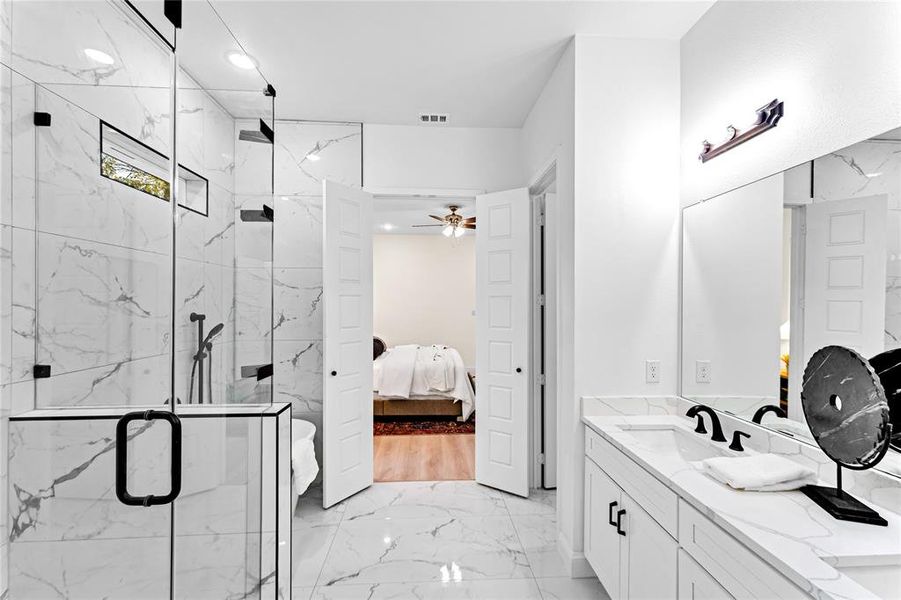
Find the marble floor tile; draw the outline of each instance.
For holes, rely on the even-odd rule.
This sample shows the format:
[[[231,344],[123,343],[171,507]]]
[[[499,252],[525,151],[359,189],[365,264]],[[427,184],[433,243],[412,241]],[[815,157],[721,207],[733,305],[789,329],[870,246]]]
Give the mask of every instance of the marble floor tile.
[[[294,514],[293,525],[294,530],[313,525],[336,524],[341,522],[347,507],[347,500],[327,509],[322,508],[322,486],[313,486],[304,495],[299,498]]]
[[[501,579],[529,578],[533,576],[509,516],[457,518],[451,517],[344,520],[339,527],[319,579],[319,585],[330,586],[360,583],[415,582],[450,580]]]
[[[377,484],[348,500],[344,517],[345,521],[368,518],[420,518],[507,515],[507,510],[501,492],[467,481],[434,481],[432,482],[406,482]]]
[[[541,596],[535,581],[531,579],[517,579],[513,580],[491,580],[452,582],[396,583],[319,587],[312,591],[312,600],[455,600],[459,599],[486,600],[540,600]]]
[[[293,528],[292,559],[293,563],[292,582],[293,587],[307,587],[311,588],[316,584],[338,529],[338,525],[307,525]]]
[[[556,490],[550,490],[532,489],[528,498],[523,498],[509,494],[504,493],[503,495],[508,511],[511,516],[520,515],[556,515]]]
[[[542,515],[524,515],[511,517],[533,573],[535,577],[553,577],[568,576],[570,571],[559,552],[557,546],[557,532],[555,519]]]
[[[568,577],[556,577],[552,578],[540,578],[536,580],[542,596],[543,600],[610,600],[609,596],[604,589],[597,578],[588,578],[572,579]]]

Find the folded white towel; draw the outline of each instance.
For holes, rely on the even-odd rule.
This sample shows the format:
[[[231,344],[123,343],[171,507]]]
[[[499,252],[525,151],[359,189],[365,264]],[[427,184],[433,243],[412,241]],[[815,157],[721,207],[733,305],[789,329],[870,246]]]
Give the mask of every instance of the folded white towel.
[[[700,461],[700,465],[705,473],[715,479],[735,489],[750,491],[784,491],[798,489],[802,486],[816,482],[816,473],[810,469],[781,456],[773,454],[763,454],[745,457],[716,457]]]

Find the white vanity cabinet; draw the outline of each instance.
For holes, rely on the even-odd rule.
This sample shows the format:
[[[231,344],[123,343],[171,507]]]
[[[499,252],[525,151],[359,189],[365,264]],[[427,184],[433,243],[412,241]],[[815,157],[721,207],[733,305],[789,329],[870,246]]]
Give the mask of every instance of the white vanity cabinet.
[[[595,431],[588,429],[586,433],[585,462],[585,555],[612,600],[660,600],[677,598],[681,600],[796,600],[808,596],[736,539],[678,496],[675,492]]]
[[[585,555],[611,597],[633,600],[656,600],[676,597],[678,543],[601,469],[589,458],[585,458],[586,489]]]

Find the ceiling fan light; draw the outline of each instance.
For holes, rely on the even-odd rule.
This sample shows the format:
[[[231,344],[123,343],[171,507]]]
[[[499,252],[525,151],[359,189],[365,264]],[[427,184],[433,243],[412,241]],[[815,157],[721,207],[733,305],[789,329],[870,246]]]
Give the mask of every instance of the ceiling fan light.
[[[461,227],[456,227],[453,233],[455,238],[458,238],[463,236],[466,230]]]
[[[454,229],[455,229],[453,225],[448,225],[442,230],[442,234],[446,237],[450,237],[454,235]]]

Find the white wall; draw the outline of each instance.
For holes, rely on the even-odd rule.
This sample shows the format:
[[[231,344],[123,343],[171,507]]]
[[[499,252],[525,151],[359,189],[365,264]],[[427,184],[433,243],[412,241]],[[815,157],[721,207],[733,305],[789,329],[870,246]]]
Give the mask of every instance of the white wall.
[[[716,3],[682,40],[682,201],[686,204],[729,190],[901,125],[901,4],[892,2],[771,2],[723,1]],[[697,159],[702,140],[720,141],[728,124],[743,128],[753,120],[754,110],[776,97],[785,102],[785,115],[776,129],[703,165]]]
[[[778,174],[685,209],[683,216],[683,356],[682,395],[709,404],[708,397],[768,398],[778,404],[781,309],[783,302],[783,175]],[[697,382],[696,365],[697,360],[710,361],[710,382]]]
[[[587,395],[663,395],[676,393],[679,227],[679,44],[673,41],[616,39],[577,35],[575,45],[575,149],[574,386],[573,390],[574,416],[561,421],[560,446],[560,462],[574,469],[575,493],[571,500],[572,516],[562,515],[563,536],[571,534],[573,551],[582,551],[582,498],[584,429],[578,419],[578,398]],[[660,360],[660,383],[645,384],[645,360]]]
[[[574,182],[575,54],[574,43],[570,43],[524,123],[522,130],[523,161],[527,180],[534,181],[552,160],[556,160],[557,169],[556,190],[557,197],[555,221],[558,225],[557,245],[556,284],[557,314],[552,316],[556,321],[557,343],[556,362],[554,366],[556,383],[557,421],[562,435],[558,435],[557,483],[558,488],[557,501],[558,528],[561,538],[561,550],[568,554],[572,554],[573,510],[574,494],[581,494],[581,483],[574,480],[572,451],[564,457],[559,454],[561,447],[568,444],[567,435],[574,421],[578,419],[579,408],[573,393],[573,258]]]
[[[390,346],[405,344],[444,344],[455,348],[460,352],[467,367],[475,368],[475,236],[469,235],[452,241],[441,235],[373,235],[374,333]]]
[[[364,188],[369,189],[400,188],[481,190],[489,192],[522,186],[523,177],[519,129],[497,128],[461,128],[421,125],[407,126],[364,124],[363,144]]]

